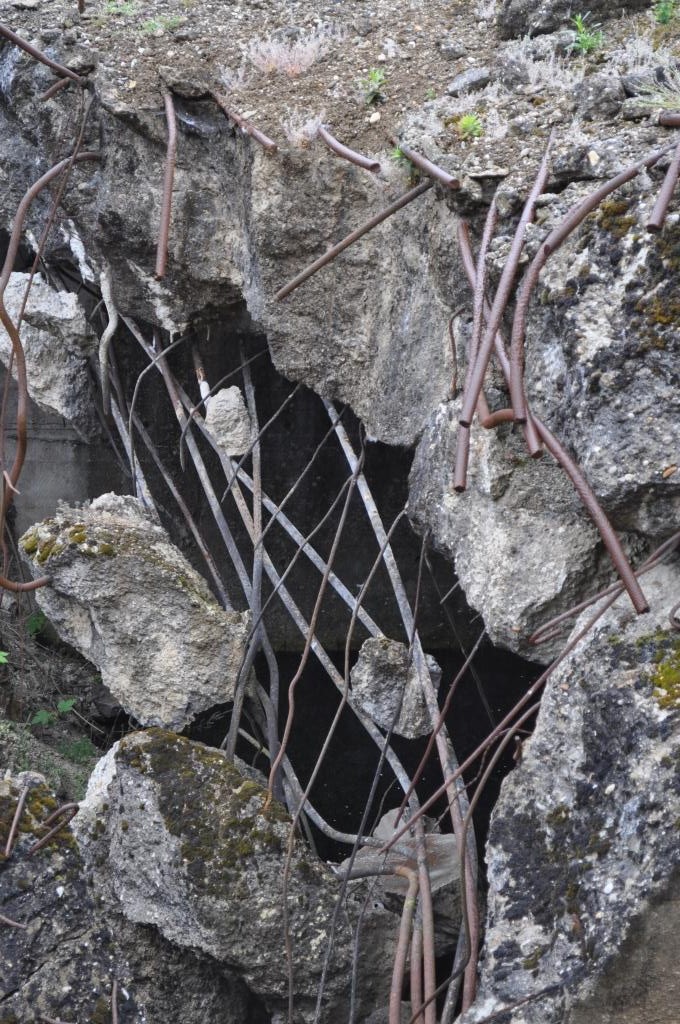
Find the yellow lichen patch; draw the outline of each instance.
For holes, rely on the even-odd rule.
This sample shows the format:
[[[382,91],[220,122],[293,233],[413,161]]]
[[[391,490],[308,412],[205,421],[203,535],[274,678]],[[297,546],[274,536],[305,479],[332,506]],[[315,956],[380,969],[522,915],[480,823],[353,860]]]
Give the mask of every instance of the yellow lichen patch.
[[[652,674],[652,680],[654,687],[653,695],[661,708],[665,710],[680,708],[680,640],[656,665]]]

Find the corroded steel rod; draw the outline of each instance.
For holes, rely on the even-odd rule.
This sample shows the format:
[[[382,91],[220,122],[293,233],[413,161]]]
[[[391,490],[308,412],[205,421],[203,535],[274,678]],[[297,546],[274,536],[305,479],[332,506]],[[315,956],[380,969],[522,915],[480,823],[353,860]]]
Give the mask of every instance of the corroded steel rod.
[[[611,193],[647,168],[653,166],[670,148],[665,147],[638,161],[607,181],[568,212],[559,225],[552,230],[540,247],[524,277],[517,301],[511,337],[511,353],[510,396],[516,419],[522,423],[526,418],[526,401],[523,388],[524,342],[529,302],[543,266],[564,241],[601,202]]]
[[[473,305],[473,327],[469,348],[464,393],[467,393],[477,358],[484,320],[484,307],[486,276],[486,255],[497,221],[497,207],[494,199],[491,203],[486,219],[477,261]],[[460,494],[466,490],[469,453],[470,428],[461,425],[457,435],[457,447],[454,471],[454,490]],[[486,419],[489,412],[483,390],[480,390],[477,406],[477,412],[480,420]]]
[[[667,171],[652,212],[646,226],[648,233],[659,233],[664,225],[669,205],[680,173],[680,142],[676,148],[671,162]]]
[[[278,149],[277,144],[260,130],[253,125],[250,121],[243,117],[225,104],[224,100],[215,91],[210,91],[210,95],[214,101],[220,108],[228,119],[234,122],[239,128],[243,132],[251,137],[261,145],[268,153],[275,153]]]
[[[49,826],[54,820],[56,823],[45,836],[33,845],[28,852],[28,856],[31,856],[41,849],[67,825],[79,811],[80,807],[79,803],[71,802],[63,805],[51,814],[42,825],[45,827]]]
[[[343,251],[379,224],[432,187],[432,180],[421,183],[403,195],[396,201],[349,234],[306,268],[279,290],[274,297],[278,301],[282,300],[314,274],[330,262]]]
[[[351,149],[340,142],[322,125],[319,125],[318,134],[330,149],[339,156],[360,167],[375,173],[380,170],[380,163],[365,156]]]
[[[48,67],[53,71],[60,76],[69,78],[83,87],[86,80],[70,69],[50,59],[41,51],[15,33],[6,26],[0,23],[0,35],[6,38],[17,46]]]
[[[460,423],[468,428],[472,421],[496,335],[502,320],[518,270],[521,253],[524,245],[527,225],[533,220],[536,203],[546,184],[548,173],[548,162],[552,140],[551,134],[544,156],[540,165],[530,194],[525,204],[513,238],[511,248],[503,269],[493,302],[488,323],[479,347],[476,361],[464,394],[460,418]]]
[[[98,160],[100,154],[89,152],[75,154],[60,161],[51,168],[28,189],[20,203],[14,219],[4,264],[0,276],[0,320],[10,339],[16,364],[17,382],[17,438],[14,462],[8,473],[11,488],[5,488],[0,515],[1,520],[9,503],[8,495],[15,489],[25,458],[27,446],[27,418],[28,394],[25,357],[18,330],[7,312],[4,302],[4,294],[16,260],[23,226],[29,207],[40,191],[72,163],[88,160]],[[26,583],[17,583],[0,575],[0,587],[16,592],[37,589],[49,582],[49,577],[42,577]]]
[[[66,77],[58,79],[38,98],[43,102],[48,100],[71,84],[72,79]]]
[[[157,246],[155,277],[159,280],[165,276],[168,251],[168,244],[172,204],[172,193],[175,169],[177,138],[175,113],[173,99],[170,92],[165,92],[164,101],[168,132],[167,146],[164,177],[164,183],[160,225]]]
[[[597,528],[626,589],[638,615],[648,611],[648,605],[630,564],[613,529],[592,490],[573,460],[549,430],[534,414],[529,411],[527,405],[527,421],[526,426],[532,428],[568,476]],[[459,229],[458,238],[467,275],[474,273],[472,259],[467,231]],[[496,349],[507,383],[510,383],[511,368],[502,338],[496,333],[495,341]],[[506,419],[508,410],[500,410],[499,419]],[[474,278],[470,284],[474,288]]]
[[[460,188],[460,181],[425,157],[415,152],[404,144],[398,141],[397,137],[390,137],[390,142],[401,151],[402,154],[417,168],[425,174],[436,180],[445,187],[452,190]]]
[[[660,126],[673,127],[680,127],[680,112],[663,111],[658,115],[657,122]]]

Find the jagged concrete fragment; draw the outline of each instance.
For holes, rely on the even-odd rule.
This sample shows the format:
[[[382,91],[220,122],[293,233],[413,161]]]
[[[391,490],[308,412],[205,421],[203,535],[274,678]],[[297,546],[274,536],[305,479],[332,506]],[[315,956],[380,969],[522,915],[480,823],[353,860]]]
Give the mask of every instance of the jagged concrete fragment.
[[[680,358],[680,334],[677,327],[677,298],[674,281],[680,237],[680,215],[672,213],[658,237],[644,229],[659,188],[654,181],[644,180],[614,193],[584,225],[580,232],[552,256],[541,276],[542,301],[534,303],[527,338],[527,391],[534,409],[574,455],[617,529],[632,530],[657,542],[680,520],[680,404],[677,369]],[[566,209],[585,194],[584,185],[570,187],[548,210],[548,226],[556,224]]]
[[[657,567],[643,577],[652,612],[639,618],[622,597],[548,680],[534,736],[525,744],[521,765],[506,778],[491,823],[487,852],[489,878],[488,917],[478,1006],[462,1017],[464,1024],[472,1024],[518,1000],[536,997],[522,1006],[520,1019],[526,1024],[609,1024],[610,1020],[640,1020],[622,1013],[628,1001],[606,1005],[607,995],[629,993],[637,1010],[654,1009],[653,1021],[676,1021],[680,980],[674,944],[658,949],[661,960],[652,974],[643,977],[650,951],[634,939],[662,923],[667,934],[677,934],[680,923],[678,895],[680,792],[680,634],[669,627],[669,612],[680,594],[680,568],[676,564]],[[594,612],[589,608],[574,629],[578,630]],[[664,978],[662,991],[653,991],[656,977]]]
[[[251,443],[252,426],[241,390],[236,385],[220,390],[208,400],[205,421],[206,427],[213,435],[219,446],[230,456],[241,456],[247,451]]]
[[[502,38],[521,37],[558,30],[568,24],[572,15],[582,13],[570,0],[503,0],[497,19],[498,31]],[[619,16],[625,12],[640,10],[649,6],[646,0],[589,0],[586,13],[587,18],[586,25],[593,26],[601,19]]]
[[[581,599],[585,580],[597,578],[598,535],[561,470],[546,458],[538,462],[529,459],[521,436],[513,436],[505,425],[495,432],[472,427],[467,491],[461,495],[452,489],[460,403],[446,403],[436,410],[418,447],[411,472],[409,513],[420,530],[430,528],[436,545],[455,562],[456,572],[470,604],[481,612],[492,642],[535,658],[548,659],[562,645],[560,640],[533,649],[526,641],[535,628],[551,615]]]
[[[61,505],[54,517],[32,527],[21,539],[20,546],[35,576],[49,574],[50,584],[36,592],[37,601],[61,637],[99,667],[104,685],[139,722],[181,729],[201,711],[231,698],[243,656],[249,625],[249,614],[226,611],[216,603],[203,579],[172,544],[157,519],[133,497],[108,494],[79,509]]]
[[[680,518],[680,395],[677,384],[680,335],[677,330],[673,272],[680,240],[680,217],[672,213],[660,237],[645,232],[645,222],[657,191],[657,185],[643,180],[609,198],[547,262],[531,307],[527,327],[526,390],[533,409],[579,466],[631,557],[638,557],[644,548],[639,539],[659,543]],[[430,528],[436,545],[453,558],[466,597],[482,614],[493,641],[531,657],[550,658],[558,644],[535,650],[524,642],[538,624],[575,603],[615,574],[599,537],[574,488],[550,456],[530,461],[521,435],[506,425],[489,432],[473,424],[467,490],[462,496],[453,491],[459,404],[444,403],[434,412],[417,449],[410,480],[410,513],[421,530]],[[577,183],[547,201],[527,241],[532,256],[549,230],[559,224],[569,209],[591,192],[593,184]],[[489,376],[489,395],[494,407],[508,404],[498,376]],[[617,137],[607,145],[608,166],[620,168],[624,143]],[[460,363],[465,363],[465,346],[459,343]]]
[[[64,416],[85,440],[95,432],[97,423],[87,370],[87,359],[97,348],[97,337],[89,326],[76,294],[53,289],[41,275],[37,274],[34,278],[19,334],[25,353],[29,395],[39,407]],[[11,274],[4,297],[7,310],[13,321],[17,321],[29,275],[19,272]],[[0,333],[0,358],[6,366],[13,348],[4,328]]]
[[[236,769],[221,752],[156,729],[127,736],[104,758],[88,792],[78,832],[94,872],[95,887],[106,905],[134,922],[154,925],[165,938],[177,946],[195,950],[236,971],[273,1014],[287,1007],[288,975],[282,924],[283,879],[291,825],[287,813],[275,802],[264,810],[265,789]],[[339,884],[328,868],[310,855],[296,837],[292,846],[288,892],[289,922],[294,964],[295,1022],[312,1020]],[[386,1001],[398,919],[380,907],[369,907],[363,923],[358,990],[359,1020]],[[343,914],[338,923],[326,982],[323,1019],[327,1024],[345,1022],[349,997],[352,935]]]
[[[377,724],[383,728],[392,729],[395,734],[411,739],[429,734],[432,727],[423,695],[419,669],[414,663],[405,644],[381,636],[368,638],[361,647],[357,661],[351,671],[352,696],[355,703]],[[433,657],[426,656],[427,665],[436,692],[441,678],[441,671]]]

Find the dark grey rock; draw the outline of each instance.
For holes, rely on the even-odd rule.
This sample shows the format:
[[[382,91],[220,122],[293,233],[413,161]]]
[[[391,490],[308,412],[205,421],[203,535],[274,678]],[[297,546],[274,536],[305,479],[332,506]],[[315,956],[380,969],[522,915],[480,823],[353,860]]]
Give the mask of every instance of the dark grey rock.
[[[625,96],[624,88],[619,78],[606,74],[594,74],[587,77],[574,88],[573,95],[576,106],[577,112],[587,120],[602,118],[610,119],[616,116],[621,109]]]
[[[449,95],[456,96],[466,92],[473,92],[483,89],[491,81],[491,73],[489,69],[485,68],[470,68],[460,74],[453,80],[449,84],[446,90]]]
[[[551,32],[564,27],[574,13],[584,13],[574,7],[572,0],[503,0],[497,22],[498,32],[502,39]],[[608,18],[620,16],[626,11],[640,10],[649,7],[647,0],[589,0],[587,7],[590,24]]]
[[[442,38],[438,44],[438,48],[441,54],[448,59],[453,60],[459,59],[463,57],[467,54],[467,49],[465,45],[454,37],[447,36]]]
[[[386,729],[392,729],[398,735],[411,739],[431,733],[432,726],[423,695],[423,685],[418,668],[409,656],[408,647],[404,644],[381,636],[367,639],[361,647],[357,661],[351,671],[352,696],[355,703],[377,724]],[[433,658],[426,655],[426,662],[435,691],[437,691],[441,680],[441,670]]]
[[[641,939],[659,925],[668,936],[680,925],[678,897],[680,794],[677,771],[680,757],[680,643],[667,618],[677,599],[680,575],[677,563],[655,569],[643,578],[652,611],[638,618],[625,597],[619,599],[548,681],[534,735],[524,747],[521,765],[505,780],[491,823],[487,852],[489,870],[488,919],[477,1006],[463,1016],[462,1024],[472,1024],[514,1002],[553,986],[555,990],[522,1006],[522,1020],[529,1024],[608,1024],[615,1020],[635,1021],[640,1010],[650,1013],[649,1020],[668,1022],[677,1019],[678,969],[670,948],[656,935],[651,950]],[[645,977],[652,950],[659,950],[661,962]],[[586,610],[576,629],[591,617],[593,608]]]

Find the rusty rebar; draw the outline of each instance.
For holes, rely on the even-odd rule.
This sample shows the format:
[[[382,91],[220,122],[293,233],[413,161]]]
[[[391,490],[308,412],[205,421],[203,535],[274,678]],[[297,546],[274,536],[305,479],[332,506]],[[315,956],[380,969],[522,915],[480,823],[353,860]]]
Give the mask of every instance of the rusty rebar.
[[[394,868],[394,874],[406,878],[408,882],[408,888],[404,901],[400,924],[389,997],[389,1024],[401,1024],[401,1009],[402,993],[406,962],[412,929],[413,919],[416,907],[419,885],[418,873],[413,869],[399,865]]]
[[[447,188],[453,190],[460,188],[460,181],[431,161],[422,155],[417,153],[401,142],[395,137],[390,137],[390,141],[403,155],[407,159],[419,170],[430,178],[434,179]]]
[[[666,217],[668,208],[675,189],[680,171],[680,144],[679,142],[667,171],[652,212],[646,224],[647,231],[651,233],[659,233],[663,227]]]
[[[26,362],[17,327],[10,318],[4,303],[4,294],[14,266],[19,247],[22,227],[30,205],[43,188],[47,185],[65,169],[76,162],[100,159],[99,154],[90,152],[73,154],[53,166],[27,190],[18,207],[13,223],[4,264],[0,276],[0,320],[11,340],[13,357],[16,362],[17,386],[17,439],[13,465],[9,471],[10,488],[4,488],[0,510],[0,522],[4,522],[4,517],[11,499],[11,494],[18,481],[25,458],[27,446],[27,419],[28,397]],[[0,587],[15,592],[34,590],[49,583],[49,576],[41,577],[26,583],[17,583],[0,575]]]
[[[526,420],[526,401],[523,385],[524,359],[524,342],[528,309],[531,296],[539,278],[540,272],[548,259],[593,210],[612,192],[638,175],[643,170],[652,166],[668,151],[669,147],[665,147],[642,160],[638,161],[604,183],[589,196],[570,209],[558,226],[552,230],[541,245],[524,277],[517,300],[512,330],[510,359],[511,369],[509,386],[511,401],[517,421],[522,422]]]
[[[476,361],[463,397],[462,410],[459,418],[462,426],[469,427],[472,421],[495,339],[503,317],[517,273],[528,224],[532,221],[537,200],[545,187],[548,174],[548,162],[552,141],[551,134],[531,191],[521,214],[493,301],[485,332],[480,343]]]
[[[46,835],[32,846],[28,852],[28,856],[31,856],[41,849],[69,823],[78,812],[81,806],[77,803],[71,802],[63,805],[51,814],[43,823],[43,827],[47,827],[54,821],[58,822]]]
[[[9,858],[13,849],[13,845],[30,787],[25,785],[20,793],[5,847],[4,854],[5,859]]]
[[[3,924],[8,927],[11,927],[23,930],[28,930],[28,925],[14,920],[1,913],[0,914],[0,924]]]
[[[30,205],[44,187],[50,183],[72,161],[99,160],[99,153],[84,152],[60,161],[51,168],[29,188],[20,202],[13,224],[4,264],[0,276],[0,319],[10,338],[16,363],[18,394],[17,423],[17,448],[13,465],[9,473],[12,484],[16,485],[24,461],[26,449],[26,419],[28,395],[25,358],[18,332],[7,312],[4,302],[4,294],[14,266],[19,247],[22,227]]]
[[[17,46],[48,67],[56,74],[67,77],[82,86],[86,85],[86,80],[70,69],[48,58],[44,53],[15,33],[6,26],[0,23],[0,35],[6,38]]]
[[[544,424],[526,406],[526,427],[535,431],[538,437],[570,478],[576,491],[599,532],[618,573],[638,614],[648,611],[648,605],[630,564],[612,526],[589,485],[574,461]],[[496,331],[495,338],[496,349],[506,381],[510,383],[511,366],[509,362],[502,337]],[[458,240],[462,252],[468,251],[463,261],[468,275],[472,272],[471,267],[472,260],[467,232],[458,230]],[[490,426],[508,419],[508,410],[499,410]]]
[[[669,610],[669,621],[672,629],[676,630],[680,630],[680,600]]]
[[[579,613],[598,601],[615,593],[618,595],[623,592],[623,583],[619,580],[552,618],[534,631],[527,641],[530,645],[539,645],[557,636],[559,632],[558,628],[563,622],[575,618]],[[653,568],[667,555],[680,545],[680,531],[678,531],[656,548],[634,572],[638,577],[645,574]]]
[[[278,151],[278,146],[275,142],[259,129],[254,126],[250,121],[226,105],[225,101],[214,91],[210,89],[209,94],[228,119],[234,122],[242,132],[250,136],[264,148],[269,153],[274,153]]]
[[[380,170],[380,164],[377,160],[372,160],[353,150],[342,143],[333,136],[324,125],[320,124],[318,130],[318,135],[332,151],[342,158],[362,168],[375,173]]]
[[[344,238],[292,279],[275,294],[275,298],[278,302],[286,297],[319,270],[332,261],[335,257],[378,225],[432,187],[433,182],[429,180],[420,184],[406,193],[379,213],[373,216],[361,226],[353,231]]]
[[[158,281],[165,276],[168,251],[168,244],[172,204],[172,193],[175,169],[177,138],[174,104],[171,92],[167,91],[164,95],[164,102],[167,125],[167,145],[164,176],[163,196],[156,257],[155,276]]]
[[[57,79],[44,93],[40,95],[39,100],[42,102],[49,100],[63,89],[67,88],[73,80],[67,77]]]
[[[680,127],[680,112],[664,111],[658,114],[657,123],[661,126],[672,127],[676,128]]]
[[[457,234],[457,240],[462,257],[464,270],[470,286],[474,293],[476,281],[476,274],[469,234],[469,229],[466,221],[461,220],[458,225]],[[531,416],[523,427],[523,431],[530,457],[535,458],[541,457],[543,453],[543,448],[536,435]],[[495,352],[507,385],[510,375],[510,362],[505,349],[505,344],[501,332],[497,331],[494,341]],[[484,302],[484,317],[488,320],[491,314],[491,307],[485,297]]]

